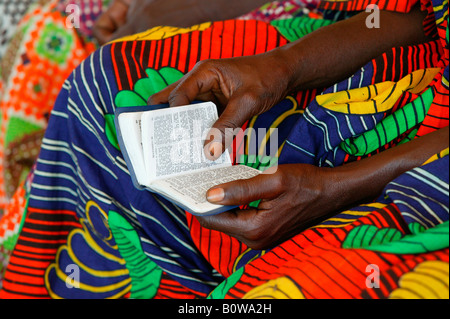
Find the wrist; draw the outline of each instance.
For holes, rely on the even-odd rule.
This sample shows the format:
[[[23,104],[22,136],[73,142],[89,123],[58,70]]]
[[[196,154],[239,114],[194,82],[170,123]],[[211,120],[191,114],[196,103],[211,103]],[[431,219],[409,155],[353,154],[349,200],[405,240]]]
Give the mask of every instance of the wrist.
[[[332,168],[322,168],[326,171],[324,188],[328,194],[328,202],[332,211],[337,212],[352,208],[362,203],[371,202],[381,195],[384,188],[389,182],[397,176],[395,160],[385,163],[374,163],[370,158],[369,158]]]
[[[273,54],[277,56],[285,76],[288,82],[288,88],[289,92],[296,92],[308,89],[314,89],[318,87],[315,83],[317,82],[317,78],[323,73],[318,68],[320,65],[311,60],[310,56],[307,49],[305,49],[305,45],[301,42],[294,42],[273,50]]]
[[[303,61],[301,55],[293,50],[286,47],[280,47],[268,52],[264,54],[268,57],[266,65],[270,65],[270,70],[274,71],[278,74],[280,79],[284,82],[285,91],[286,95],[293,92],[297,92],[302,90],[302,77]]]
[[[420,166],[433,155],[448,147],[449,139],[449,128],[446,127],[413,140],[384,151],[376,155],[365,158],[359,161],[349,163],[339,167],[333,168],[333,178],[338,186],[341,190],[340,201],[346,204],[354,204],[366,200],[372,200],[381,195],[386,185],[404,173],[415,168]]]
[[[326,197],[326,201],[328,204],[327,213],[335,213],[343,210],[353,205],[358,200],[354,193],[356,190],[356,186],[355,179],[351,175],[349,176],[340,166],[335,168],[320,168],[323,174],[322,179],[323,183],[322,190]]]

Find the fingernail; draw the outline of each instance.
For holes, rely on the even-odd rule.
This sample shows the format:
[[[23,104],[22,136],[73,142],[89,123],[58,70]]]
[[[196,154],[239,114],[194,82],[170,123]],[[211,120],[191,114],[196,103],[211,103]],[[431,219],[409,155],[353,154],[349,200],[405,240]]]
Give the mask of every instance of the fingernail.
[[[217,188],[210,190],[207,194],[207,199],[209,202],[213,202],[213,203],[222,201],[223,200],[225,195],[224,190],[223,188]]]
[[[212,143],[211,144],[209,150],[211,157],[218,157],[221,153],[222,148],[222,144],[218,142],[214,142]]]

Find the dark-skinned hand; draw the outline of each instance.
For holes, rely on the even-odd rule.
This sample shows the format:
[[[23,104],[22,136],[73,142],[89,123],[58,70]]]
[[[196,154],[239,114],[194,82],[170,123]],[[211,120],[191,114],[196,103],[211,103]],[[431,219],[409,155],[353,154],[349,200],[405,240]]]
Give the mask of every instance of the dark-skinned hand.
[[[238,205],[247,204],[262,199],[257,208],[251,208],[243,210],[235,210],[216,215],[197,218],[203,227],[223,232],[238,239],[252,249],[260,249],[269,248],[288,239],[329,213],[338,206],[330,205],[330,201],[337,204],[333,189],[334,185],[332,177],[332,170],[303,164],[292,164],[290,165],[279,165],[275,172],[264,173],[250,179],[232,182],[220,185],[209,190],[207,194],[208,200],[212,203],[224,205]]]
[[[205,155],[212,160],[217,159],[231,143],[233,139],[233,131],[242,127],[243,124],[254,116],[264,112],[283,99],[287,93],[288,83],[284,67],[276,57],[272,57],[270,53],[259,55],[217,60],[208,60],[200,62],[183,78],[160,92],[150,97],[148,104],[157,104],[168,103],[172,106],[186,105],[195,99],[215,102],[219,109],[220,117],[213,126],[207,136],[205,144]],[[271,69],[267,69],[267,65],[272,65]]]
[[[382,12],[382,28],[369,30],[365,25],[367,14],[363,13],[320,29],[297,41],[260,55],[219,60],[200,61],[184,78],[149,98],[149,104],[168,103],[172,106],[186,105],[195,100],[212,101],[218,105],[220,116],[205,144],[205,155],[211,159],[217,158],[232,141],[233,136],[227,136],[227,132],[241,127],[247,120],[270,109],[286,96],[288,92],[313,88],[327,87],[349,76],[373,58],[395,46],[402,46],[429,41],[423,32],[424,14],[417,7],[408,14]],[[210,202],[225,205],[243,205],[261,199],[259,207],[232,211],[213,216],[197,218],[204,227],[221,231],[240,240],[251,248],[258,249],[269,248],[289,238],[314,223],[344,209],[377,198],[387,184],[401,174],[420,165],[431,156],[448,146],[448,127],[362,160],[334,168],[323,168],[302,164],[279,165],[277,169],[247,180],[241,180],[213,187],[205,194]],[[335,48],[332,55],[329,48]]]

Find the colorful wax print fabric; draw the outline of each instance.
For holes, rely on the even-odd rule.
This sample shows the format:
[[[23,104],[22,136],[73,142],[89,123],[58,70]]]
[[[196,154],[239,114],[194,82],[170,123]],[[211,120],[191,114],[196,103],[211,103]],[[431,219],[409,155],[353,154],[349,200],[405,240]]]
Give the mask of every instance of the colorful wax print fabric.
[[[0,234],[0,282],[4,270],[2,266],[8,263],[10,253],[20,228],[26,200],[24,187],[27,175],[33,166],[38,155],[49,115],[63,83],[75,67],[94,50],[95,46],[88,31],[92,28],[94,19],[102,12],[102,0],[58,1],[41,0],[32,2],[19,1],[0,2],[0,6],[5,6],[5,20],[15,7],[23,9],[23,17],[17,13],[13,16],[18,20],[14,27],[14,35],[5,45],[6,51],[0,60]],[[71,24],[70,13],[70,5],[77,5],[77,24]],[[8,23],[13,21],[3,20],[3,10],[1,23]]]
[[[8,44],[11,39],[14,35],[18,24],[19,23],[31,4],[36,1],[32,0],[17,0],[13,1],[9,0],[1,0],[0,3],[1,20],[0,21],[0,60],[5,52]]]
[[[288,20],[277,20],[270,23],[253,20],[232,20],[207,23],[183,29],[162,26],[104,46],[93,53],[75,69],[64,83],[53,108],[36,165],[24,186],[26,202],[24,218],[4,276],[0,298],[362,298],[448,298],[449,196],[448,149],[443,150],[418,167],[390,182],[377,200],[343,211],[304,231],[276,247],[266,251],[255,251],[223,233],[203,229],[195,217],[152,193],[135,189],[119,147],[114,124],[114,110],[123,107],[145,105],[149,96],[181,78],[200,60],[258,54],[286,44],[316,29],[335,22],[321,17],[297,16]],[[436,18],[432,32],[440,36],[425,44],[396,48],[369,62],[351,77],[327,89],[296,92],[265,113],[247,122],[244,128],[278,128],[279,163],[304,163],[332,167],[363,159],[448,125],[448,105],[442,102],[448,95],[448,15],[448,3],[425,3],[421,6]],[[233,157],[236,161],[256,167],[264,166],[265,146],[270,145],[272,136],[261,139],[254,137],[236,140]],[[354,0],[350,4],[325,4],[327,10],[359,8]],[[399,1],[394,9],[406,13],[413,6],[407,1]],[[251,151],[252,138],[261,143],[256,153]]]

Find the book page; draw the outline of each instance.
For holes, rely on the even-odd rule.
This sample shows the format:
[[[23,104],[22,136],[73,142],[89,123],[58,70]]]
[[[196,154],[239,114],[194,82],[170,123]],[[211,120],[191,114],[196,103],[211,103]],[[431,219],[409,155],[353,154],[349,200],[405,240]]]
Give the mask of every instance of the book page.
[[[121,113],[118,118],[120,130],[121,135],[126,149],[124,153],[126,154],[130,161],[137,181],[140,185],[144,185],[147,179],[148,179],[144,162],[144,158],[142,148],[141,119],[141,117],[144,112],[132,112],[128,113]]]
[[[227,151],[222,156],[222,157],[215,161],[211,161],[206,158],[203,151],[204,143],[204,139],[209,130],[218,118],[217,109],[213,103],[207,102],[180,107],[176,107],[146,112],[142,117],[142,133],[144,156],[144,162],[153,182],[153,180],[210,167],[231,166],[231,160]]]
[[[206,199],[206,193],[208,189],[217,185],[241,179],[248,179],[262,173],[258,170],[244,165],[236,165],[232,166],[203,170],[176,176],[156,181],[152,184],[152,189],[168,196],[191,208],[193,213],[205,213],[221,206],[209,203]]]

